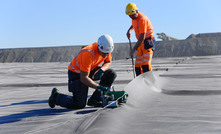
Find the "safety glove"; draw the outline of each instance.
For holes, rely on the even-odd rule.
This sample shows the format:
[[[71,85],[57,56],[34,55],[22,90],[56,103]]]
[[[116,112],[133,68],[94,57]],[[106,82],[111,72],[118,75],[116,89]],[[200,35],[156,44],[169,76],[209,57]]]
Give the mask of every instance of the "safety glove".
[[[98,90],[103,92],[103,94],[106,94],[109,90],[111,88],[99,85],[97,87]]]
[[[94,75],[94,80],[100,80],[102,77],[104,73],[105,72],[101,69],[100,69],[96,71]]]

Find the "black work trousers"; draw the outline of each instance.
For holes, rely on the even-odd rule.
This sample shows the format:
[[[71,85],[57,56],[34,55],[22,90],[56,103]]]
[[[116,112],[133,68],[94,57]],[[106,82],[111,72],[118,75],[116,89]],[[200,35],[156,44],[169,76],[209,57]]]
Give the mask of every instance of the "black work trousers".
[[[72,92],[73,96],[63,94],[59,93],[56,99],[56,104],[69,109],[80,109],[85,107],[87,102],[88,91],[88,87],[80,81],[80,74],[72,72],[73,71],[68,71],[68,88],[69,92]],[[116,73],[111,69],[105,71],[100,81],[99,85],[105,86],[107,87],[111,87],[111,86],[114,81],[116,77]],[[101,92],[97,90],[95,90],[90,99],[93,99],[99,101],[101,100]],[[90,72],[90,76],[89,76],[91,79],[95,71],[101,68],[99,67],[96,68]]]

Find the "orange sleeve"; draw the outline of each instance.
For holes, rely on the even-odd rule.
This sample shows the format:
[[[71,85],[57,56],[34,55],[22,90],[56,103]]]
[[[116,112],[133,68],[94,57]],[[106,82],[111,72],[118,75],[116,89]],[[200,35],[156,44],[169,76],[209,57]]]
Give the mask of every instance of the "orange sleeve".
[[[111,54],[112,53],[108,54],[107,58],[103,61],[107,62],[110,62],[112,58]]]
[[[86,72],[90,72],[93,61],[93,55],[89,52],[83,52],[81,56],[81,61],[80,59],[81,63],[79,63],[80,65],[80,70]]]
[[[142,33],[146,33],[147,29],[148,21],[146,19],[142,18],[141,18],[139,22],[139,33],[141,34]]]

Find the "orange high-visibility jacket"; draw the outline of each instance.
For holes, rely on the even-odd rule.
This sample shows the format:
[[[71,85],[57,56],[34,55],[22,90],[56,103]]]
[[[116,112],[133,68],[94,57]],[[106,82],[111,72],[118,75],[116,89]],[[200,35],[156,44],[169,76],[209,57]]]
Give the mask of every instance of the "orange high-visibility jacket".
[[[99,65],[101,63],[104,61],[106,62],[110,62],[112,57],[111,54],[112,53],[108,54],[106,58],[103,58],[98,52],[98,43],[96,42],[92,44],[83,48],[78,54],[77,57],[76,55],[70,64],[69,63],[68,70],[72,71],[76,73],[80,73],[80,71],[89,72]]]
[[[150,38],[152,36],[153,38],[154,34],[154,29],[151,22],[147,16],[140,12],[138,12],[138,17],[134,20],[132,20],[132,25],[136,35],[136,38],[139,39],[141,33],[145,33],[146,37],[144,38]]]

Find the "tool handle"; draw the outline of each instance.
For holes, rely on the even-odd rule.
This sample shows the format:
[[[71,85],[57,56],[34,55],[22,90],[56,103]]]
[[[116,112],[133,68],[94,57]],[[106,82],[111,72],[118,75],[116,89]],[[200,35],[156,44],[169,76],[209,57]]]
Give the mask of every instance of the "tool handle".
[[[134,79],[136,77],[135,72],[134,62],[133,55],[131,56],[132,62],[133,73]],[[129,37],[130,50],[132,50],[132,47],[130,38]]]

